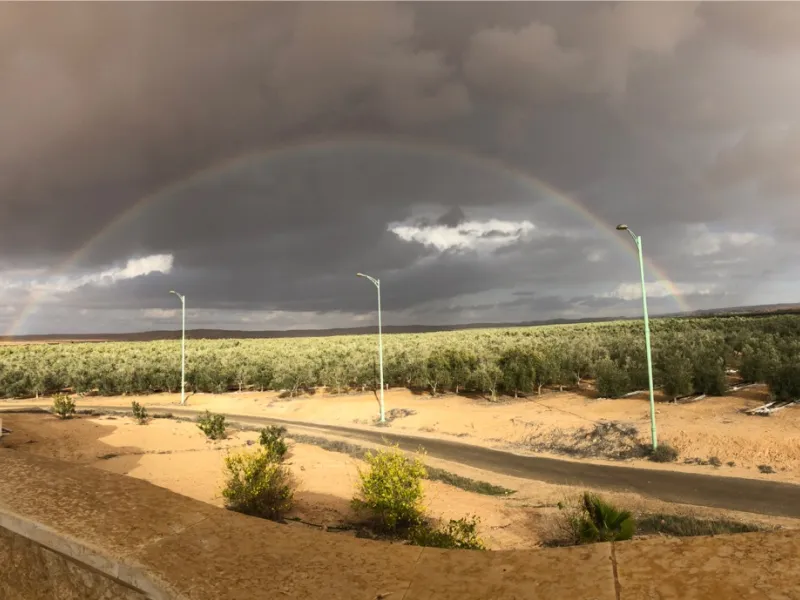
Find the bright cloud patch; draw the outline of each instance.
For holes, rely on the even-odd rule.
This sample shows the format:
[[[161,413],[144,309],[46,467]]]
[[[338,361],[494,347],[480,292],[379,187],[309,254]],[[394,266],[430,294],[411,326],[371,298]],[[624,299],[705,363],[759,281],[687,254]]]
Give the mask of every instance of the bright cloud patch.
[[[674,295],[709,295],[715,292],[715,286],[711,285],[701,286],[685,283],[672,284],[664,280],[646,283],[648,298],[662,298]],[[627,301],[641,299],[641,283],[622,283],[613,291],[602,296],[616,298]]]
[[[418,242],[441,251],[454,250],[493,250],[517,242],[525,237],[536,228],[530,221],[525,220],[518,222],[491,219],[483,222],[475,221],[466,221],[454,227],[443,225],[418,225],[396,224],[390,226],[389,230],[403,240],[409,242]]]
[[[118,282],[156,273],[168,274],[172,270],[174,259],[172,254],[158,254],[128,260],[124,266],[118,266],[78,276],[63,276],[39,278],[40,272],[35,277],[23,277],[18,273],[8,277],[0,278],[0,283],[5,290],[26,290],[39,292],[58,293],[70,292],[87,285],[104,286],[109,286]]]
[[[716,232],[711,230],[704,224],[690,226],[689,230],[690,238],[686,248],[693,256],[705,256],[717,254],[727,249],[742,248],[748,246],[764,246],[772,243],[771,238],[754,232]]]

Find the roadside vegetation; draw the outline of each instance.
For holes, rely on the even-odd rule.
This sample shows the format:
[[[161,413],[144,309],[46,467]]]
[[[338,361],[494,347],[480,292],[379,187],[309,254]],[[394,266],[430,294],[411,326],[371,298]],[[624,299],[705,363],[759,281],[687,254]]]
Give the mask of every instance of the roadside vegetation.
[[[363,525],[370,529],[375,536],[405,541],[414,545],[458,549],[486,549],[478,534],[479,519],[474,516],[440,522],[425,515],[423,480],[427,475],[425,466],[418,456],[408,457],[396,447],[367,452],[363,457],[369,468],[359,471],[359,483],[351,506],[366,519]],[[226,507],[237,512],[281,522],[292,508],[298,483],[285,462],[288,452],[284,428],[271,426],[261,430],[258,450],[252,451],[244,450],[229,454],[225,459],[225,482],[222,492]]]
[[[149,418],[148,413],[145,407],[139,403],[133,400],[132,405],[132,413],[135,420],[141,425],[147,424]]]
[[[215,440],[225,439],[226,435],[226,419],[224,415],[210,413],[207,409],[203,414],[198,417],[197,427],[205,434],[208,439]]]
[[[62,419],[67,419],[73,417],[76,412],[76,405],[74,400],[65,394],[57,394],[54,398],[52,407],[53,413]]]
[[[482,550],[486,548],[478,533],[479,518],[472,516],[440,523],[425,514],[423,480],[427,475],[425,466],[418,456],[409,457],[394,447],[366,453],[365,459],[369,468],[359,472],[359,483],[357,493],[353,499],[352,506],[358,512],[367,516],[368,523],[376,533],[393,538],[404,539],[414,545],[444,548]]]
[[[222,492],[226,507],[237,512],[277,521],[281,521],[292,508],[297,482],[288,467],[284,464],[287,448],[284,438],[285,430],[281,428],[270,427],[261,431],[259,448],[254,452],[244,450],[229,454],[225,459],[225,472],[226,480]]]
[[[745,533],[770,530],[770,527],[724,518],[716,519],[665,513],[645,513],[636,515],[632,512],[619,507],[599,496],[590,492],[584,492],[581,496],[568,498],[558,504],[559,512],[554,524],[554,532],[551,538],[544,544],[550,546],[568,546],[604,542],[612,542],[629,540],[636,536],[659,535],[673,537],[711,536],[716,535]]]
[[[536,395],[547,389],[574,389],[593,379],[601,397],[615,398],[647,387],[647,369],[641,322],[627,321],[528,328],[472,330],[419,334],[385,335],[385,383],[438,395],[444,393],[480,394],[489,399]],[[672,318],[652,320],[654,371],[655,383],[670,398],[695,394],[724,395],[728,389],[727,369],[738,370],[744,383],[767,383],[776,400],[798,399],[800,392],[800,314],[757,317]],[[343,336],[320,338],[245,340],[190,340],[187,349],[187,387],[190,392],[218,393],[237,390],[280,391],[289,398],[322,387],[331,394],[377,389],[378,374],[372,336]],[[0,394],[4,397],[36,397],[68,390],[73,393],[111,395],[175,392],[180,389],[180,354],[174,341],[93,344],[15,345],[0,347]]]

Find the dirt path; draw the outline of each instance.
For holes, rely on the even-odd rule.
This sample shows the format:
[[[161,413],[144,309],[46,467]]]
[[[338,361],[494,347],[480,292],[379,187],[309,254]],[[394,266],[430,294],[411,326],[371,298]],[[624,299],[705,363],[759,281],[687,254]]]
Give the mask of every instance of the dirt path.
[[[572,461],[540,456],[528,456],[490,449],[454,441],[401,434],[382,429],[376,431],[331,425],[325,425],[249,415],[226,414],[231,421],[247,425],[285,424],[291,432],[325,432],[372,444],[395,443],[405,450],[413,452],[423,446],[429,456],[497,473],[560,485],[577,486],[639,494],[663,501],[785,517],[800,518],[800,486],[788,483],[690,473],[671,470],[667,467],[654,469]],[[170,411],[176,415],[195,416],[203,411],[171,406]],[[98,410],[119,410],[120,407],[93,405]]]
[[[641,458],[640,445],[650,443],[647,395],[615,400],[595,399],[582,394],[553,392],[516,401],[508,399],[494,403],[478,398],[443,396],[435,398],[395,388],[386,393],[387,414],[394,417],[388,428],[391,432],[447,440],[455,440],[520,454],[578,459],[585,461],[632,466],[652,469],[654,464]],[[672,471],[800,483],[800,406],[785,409],[769,417],[748,416],[743,411],[763,404],[767,397],[766,389],[756,386],[727,397],[706,399],[690,404],[657,403],[656,407],[659,442],[672,444],[679,452],[678,461],[667,466]],[[320,391],[315,394],[288,399],[273,393],[190,394],[188,405],[194,409],[339,426],[370,431],[387,431],[376,427],[377,401],[371,394],[329,396]],[[86,397],[77,399],[79,408],[95,404],[129,409],[132,397]],[[143,404],[171,409],[178,405],[178,394],[159,394],[134,398]],[[38,403],[31,401],[0,401],[0,407]],[[52,400],[40,399],[38,406],[49,406]]]

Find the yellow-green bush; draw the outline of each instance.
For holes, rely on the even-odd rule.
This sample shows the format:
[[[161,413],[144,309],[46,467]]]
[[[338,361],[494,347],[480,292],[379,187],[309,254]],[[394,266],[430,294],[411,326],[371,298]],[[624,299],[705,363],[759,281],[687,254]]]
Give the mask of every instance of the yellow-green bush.
[[[65,394],[58,394],[54,397],[53,406],[53,412],[62,419],[67,419],[72,417],[76,411],[76,405],[74,400]]]
[[[282,462],[287,454],[288,446],[285,440],[286,429],[282,426],[268,426],[260,431],[259,443],[274,462]]]
[[[296,483],[289,470],[279,462],[265,449],[259,448],[255,453],[241,452],[228,455],[225,459],[226,482],[222,494],[227,508],[246,514],[279,521],[292,507]]]
[[[198,417],[198,428],[205,434],[207,438],[214,440],[224,439],[226,436],[226,419],[224,415],[211,413],[207,409],[204,414]]]
[[[408,458],[397,447],[368,453],[364,457],[370,468],[364,471],[359,470],[359,483],[358,494],[353,500],[354,509],[369,512],[380,530],[389,533],[406,531],[421,523],[423,518],[423,504],[424,493],[422,482],[426,475],[425,466],[418,457]]]

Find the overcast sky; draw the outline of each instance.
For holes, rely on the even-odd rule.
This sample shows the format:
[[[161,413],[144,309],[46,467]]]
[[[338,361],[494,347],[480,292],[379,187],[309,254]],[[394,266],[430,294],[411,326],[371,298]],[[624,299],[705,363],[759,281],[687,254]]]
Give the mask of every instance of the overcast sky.
[[[652,313],[800,300],[800,3],[576,3],[161,3],[5,3],[0,6],[0,329],[10,333],[115,332],[179,327],[179,303],[169,289],[187,294],[189,327],[268,329],[369,325],[375,321],[375,289],[354,275],[358,270],[381,278],[385,324],[488,322],[641,314],[635,245],[613,226],[624,221],[643,238]]]

